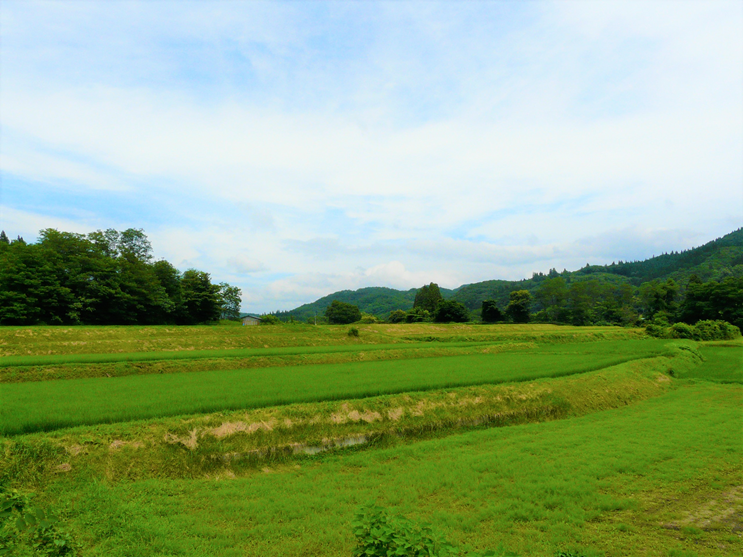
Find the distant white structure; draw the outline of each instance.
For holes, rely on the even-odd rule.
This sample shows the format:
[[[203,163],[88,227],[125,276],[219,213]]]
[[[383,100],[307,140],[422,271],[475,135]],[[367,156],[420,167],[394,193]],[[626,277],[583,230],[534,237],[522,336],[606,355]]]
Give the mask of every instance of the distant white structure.
[[[258,325],[261,321],[261,317],[257,315],[253,314],[244,314],[241,316],[242,324],[243,326],[254,325]]]

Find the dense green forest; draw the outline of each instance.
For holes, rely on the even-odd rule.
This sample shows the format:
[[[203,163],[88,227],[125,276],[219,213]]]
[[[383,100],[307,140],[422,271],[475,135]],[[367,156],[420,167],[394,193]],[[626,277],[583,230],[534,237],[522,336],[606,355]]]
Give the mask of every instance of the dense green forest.
[[[319,299],[313,303],[305,304],[289,311],[278,311],[274,314],[285,322],[291,318],[301,321],[313,320],[315,316],[319,318],[323,316],[327,308],[336,300],[358,306],[362,312],[370,314],[385,320],[391,312],[398,309],[409,309],[413,307],[418,289],[414,288],[406,291],[401,291],[384,287],[368,287],[353,291],[345,290],[334,293]],[[444,298],[452,297],[453,291],[441,287],[440,292]]]
[[[743,277],[743,229],[739,229],[723,237],[696,248],[660,255],[644,261],[626,262],[621,261],[602,266],[588,265],[576,271],[558,271],[553,269],[546,273],[534,273],[531,278],[518,281],[494,280],[465,285],[454,290],[440,289],[443,298],[460,302],[471,312],[473,318],[479,318],[483,302],[504,312],[512,302],[512,293],[523,291],[529,292],[531,320],[546,322],[565,322],[575,324],[607,323],[628,324],[652,318],[659,312],[673,320],[685,301],[690,284],[705,283],[708,292],[729,290],[727,297],[716,294],[718,301],[707,307],[733,304],[725,313],[731,322],[741,322],[730,313],[741,310],[736,304],[741,304],[731,292],[736,292]],[[394,289],[377,287],[337,292],[289,311],[276,313],[283,320],[294,319],[304,321],[323,314],[332,301],[337,300],[356,305],[364,312],[386,320],[394,310],[410,311],[413,307],[418,290],[399,291]],[[689,308],[681,318],[688,320]]]
[[[128,324],[195,324],[217,320],[221,317],[238,317],[240,308],[240,290],[225,283],[212,284],[210,275],[206,272],[190,269],[182,273],[166,260],[153,261],[151,244],[141,229],[95,231],[86,235],[46,229],[40,231],[38,243],[26,243],[21,237],[11,242],[4,231],[0,234],[0,325],[63,324],[121,325]]]

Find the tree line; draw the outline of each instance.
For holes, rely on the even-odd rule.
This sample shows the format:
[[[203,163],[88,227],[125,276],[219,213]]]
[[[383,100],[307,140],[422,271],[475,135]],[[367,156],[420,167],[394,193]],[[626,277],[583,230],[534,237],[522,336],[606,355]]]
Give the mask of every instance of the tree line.
[[[673,279],[649,281],[637,287],[627,283],[613,283],[591,279],[567,283],[561,275],[544,279],[533,295],[526,289],[511,291],[508,302],[502,309],[496,299],[486,299],[482,303],[479,317],[457,301],[444,299],[437,284],[431,283],[418,289],[412,309],[391,311],[387,319],[389,323],[448,322],[463,322],[479,320],[486,323],[510,322],[517,323],[549,323],[579,325],[607,325],[634,326],[651,323],[665,324],[684,323],[692,325],[700,321],[711,320],[725,321],[743,329],[743,277],[728,277],[721,281],[704,282],[693,274],[684,290]],[[334,300],[325,311],[323,322],[334,324],[346,324],[360,321],[375,322],[380,320],[363,312],[355,304]]]
[[[79,234],[49,228],[41,231],[37,243],[26,243],[21,236],[11,242],[3,230],[0,234],[0,325],[62,324],[109,325],[144,324],[195,324],[215,321],[221,318],[238,319],[241,300],[240,289],[225,283],[213,284],[209,273],[193,269],[181,272],[166,260],[153,261],[152,247],[143,230],[130,228],[121,232],[111,229]]]

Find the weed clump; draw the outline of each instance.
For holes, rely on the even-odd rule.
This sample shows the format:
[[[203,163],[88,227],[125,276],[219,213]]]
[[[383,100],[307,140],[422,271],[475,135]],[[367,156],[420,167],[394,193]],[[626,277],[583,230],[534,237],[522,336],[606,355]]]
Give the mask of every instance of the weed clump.
[[[393,555],[403,557],[417,557],[430,556],[447,557],[461,554],[459,548],[455,547],[429,525],[418,526],[403,516],[390,516],[384,508],[373,505],[368,505],[357,512],[352,527],[357,540],[357,545],[354,552],[354,557],[373,557],[387,555]],[[471,552],[466,555],[469,557],[495,557],[495,552],[489,551],[483,554]]]

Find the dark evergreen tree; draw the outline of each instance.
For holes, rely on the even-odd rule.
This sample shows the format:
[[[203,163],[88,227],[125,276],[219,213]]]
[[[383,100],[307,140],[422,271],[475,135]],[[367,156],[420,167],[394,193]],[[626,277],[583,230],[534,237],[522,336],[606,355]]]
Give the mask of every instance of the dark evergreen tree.
[[[212,321],[217,321],[220,317],[221,310],[218,296],[219,286],[212,284],[210,274],[193,269],[188,269],[183,275],[181,282],[184,309],[184,313],[181,319],[184,324],[206,323]]]
[[[482,321],[486,323],[494,323],[506,320],[505,319],[505,316],[498,307],[496,300],[484,300],[482,303],[481,313]]]

